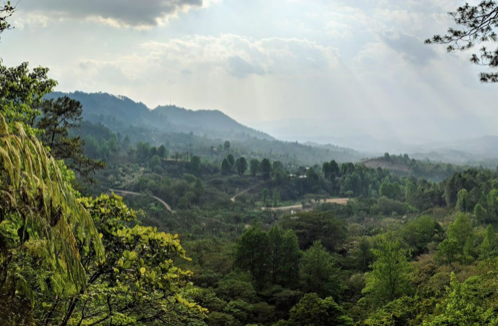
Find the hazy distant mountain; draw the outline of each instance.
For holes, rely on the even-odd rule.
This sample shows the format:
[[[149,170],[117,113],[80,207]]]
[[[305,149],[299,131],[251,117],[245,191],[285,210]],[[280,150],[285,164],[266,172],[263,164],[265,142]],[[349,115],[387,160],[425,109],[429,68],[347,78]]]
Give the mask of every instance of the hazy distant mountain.
[[[134,101],[124,96],[117,96],[105,93],[86,93],[82,92],[66,93],[54,92],[46,98],[57,98],[66,95],[81,102],[83,106],[83,118],[89,121],[103,124],[115,131],[122,131],[134,127],[153,129],[163,132],[180,133],[191,133],[202,136],[231,140],[240,140],[254,138],[273,140],[274,138],[267,134],[245,126],[241,124],[219,111],[210,111],[204,110],[194,111],[174,106],[160,106],[154,109],[150,109],[143,103]]]

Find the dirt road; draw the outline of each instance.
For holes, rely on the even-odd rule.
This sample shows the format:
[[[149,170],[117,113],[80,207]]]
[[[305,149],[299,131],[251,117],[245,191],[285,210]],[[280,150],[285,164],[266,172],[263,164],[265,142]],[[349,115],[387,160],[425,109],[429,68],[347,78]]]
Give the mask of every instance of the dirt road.
[[[111,189],[108,190],[117,194],[129,195],[138,196],[142,196],[144,195],[140,193],[123,190]],[[155,196],[150,196],[160,202],[169,212],[174,214],[175,212],[170,206],[169,204],[168,204],[163,200],[162,199]]]
[[[303,205],[301,204],[297,204],[295,205],[279,207],[262,207],[263,212],[264,211],[283,211],[294,210],[299,211],[303,210]],[[330,203],[342,205],[346,205],[350,199],[351,198],[329,198],[324,201],[320,201],[320,203]],[[315,203],[315,201],[312,202]]]

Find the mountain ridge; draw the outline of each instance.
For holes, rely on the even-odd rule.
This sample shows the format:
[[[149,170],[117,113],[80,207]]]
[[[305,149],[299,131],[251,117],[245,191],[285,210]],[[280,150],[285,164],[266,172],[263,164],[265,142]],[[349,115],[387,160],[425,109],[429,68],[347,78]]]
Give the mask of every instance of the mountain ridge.
[[[91,93],[76,91],[70,93],[54,92],[46,96],[47,100],[67,96],[82,103],[83,109],[83,119],[97,123],[102,123],[114,131],[118,132],[130,127],[138,127],[153,128],[157,131],[179,133],[193,133],[197,135],[230,140],[237,140],[255,138],[270,140],[276,140],[271,135],[243,125],[219,110],[192,110],[172,105],[164,106],[158,106],[152,109],[141,102],[137,102],[126,96],[101,92]]]

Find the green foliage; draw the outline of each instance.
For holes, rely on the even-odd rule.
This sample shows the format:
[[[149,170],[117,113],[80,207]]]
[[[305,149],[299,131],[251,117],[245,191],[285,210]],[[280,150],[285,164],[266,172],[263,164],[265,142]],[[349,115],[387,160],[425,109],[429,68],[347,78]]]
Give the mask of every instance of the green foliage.
[[[161,160],[159,156],[157,155],[153,155],[155,156],[152,156],[148,163],[149,167],[150,168],[152,169],[157,168],[161,166]]]
[[[237,159],[235,163],[235,168],[238,174],[240,175],[244,175],[247,170],[248,166],[248,164],[245,158],[243,157],[241,157]]]
[[[338,298],[343,289],[343,286],[339,277],[339,270],[335,265],[333,257],[329,254],[323,246],[320,241],[316,241],[307,251],[305,251],[301,260],[300,269],[300,279],[302,290],[307,293],[312,292],[316,293],[321,297],[333,296],[334,298]]]
[[[3,7],[0,7],[0,34],[4,31],[10,28],[12,26],[8,23],[8,19],[13,15],[15,8],[12,6],[10,0],[3,5]]]
[[[16,121],[21,121],[28,125],[32,125],[32,123],[38,114],[37,110],[32,109],[41,103],[45,95],[53,90],[57,83],[48,77],[48,68],[37,67],[30,71],[28,67],[28,63],[24,63],[17,67],[10,68],[3,66],[0,61],[0,113],[8,123],[12,123]]]
[[[467,190],[465,189],[463,189],[459,191],[457,195],[457,200],[456,207],[459,211],[463,212],[467,212],[470,208],[469,201],[469,195]]]
[[[84,155],[84,150],[85,142],[79,137],[70,137],[70,131],[80,127],[80,123],[82,119],[82,107],[80,103],[67,97],[62,97],[55,100],[44,100],[40,106],[42,116],[36,121],[35,125],[42,133],[40,137],[44,145],[49,147],[51,153],[56,159],[60,159],[65,161],[69,168],[79,173],[81,177],[89,181],[93,180],[89,175],[106,166],[103,162],[90,159]],[[117,151],[116,145],[113,146],[113,152]]]
[[[45,298],[39,314],[40,321],[49,318],[55,324],[56,319],[61,326],[81,322],[86,324],[99,323],[112,319],[116,322],[139,325],[146,325],[151,320],[173,320],[196,316],[200,319],[205,311],[196,304],[184,298],[184,291],[191,276],[191,272],[182,270],[174,265],[173,259],[187,259],[185,251],[180,244],[178,236],[159,232],[155,228],[142,226],[137,223],[135,212],[127,208],[118,196],[102,195],[97,199],[85,198],[80,201],[90,213],[100,233],[103,244],[107,251],[105,260],[100,259],[94,250],[84,250],[82,256],[88,287],[68,297],[54,296]]]
[[[225,158],[222,162],[221,167],[222,173],[225,174],[229,174],[232,170],[232,166],[229,162],[227,158]]]
[[[346,237],[347,233],[344,223],[335,218],[333,213],[329,212],[301,212],[291,216],[284,216],[280,221],[280,225],[285,229],[292,229],[296,234],[299,240],[300,248],[304,250],[312,246],[314,242],[319,240],[328,250],[333,251]]]
[[[439,259],[444,262],[450,264],[457,260],[462,262],[466,262],[474,258],[472,253],[474,241],[474,231],[469,215],[460,212],[457,216],[455,221],[449,226],[447,239],[446,239],[439,245],[437,254]]]
[[[448,52],[460,50],[467,50],[481,43],[488,45],[488,43],[497,41],[496,27],[498,7],[495,1],[483,0],[478,3],[472,4],[467,3],[450,14],[459,28],[449,28],[447,35],[436,35],[425,41],[429,44],[435,43],[448,45],[446,48]],[[482,46],[479,51],[479,54],[472,54],[470,61],[474,64],[496,68],[496,63],[498,59],[498,55],[495,50],[491,50],[486,46]],[[484,72],[480,74],[480,82],[498,82],[498,74],[491,72]]]
[[[59,285],[51,290],[57,293],[65,291],[63,284],[67,284],[67,291],[83,288],[86,284],[85,273],[80,260],[80,250],[94,249],[98,258],[102,259],[104,255],[103,247],[90,215],[78,201],[75,193],[65,178],[60,168],[61,164],[48,154],[35,137],[26,133],[21,123],[14,123],[14,127],[9,127],[5,119],[0,114],[0,181],[0,205],[1,209],[0,222],[0,277],[3,281],[0,290],[1,301],[10,303],[11,312],[14,312],[19,301],[32,299],[34,283],[55,282]],[[43,290],[47,289],[47,285],[42,285]]]
[[[404,241],[412,248],[414,248],[414,254],[417,255],[428,251],[428,245],[433,242],[438,243],[443,240],[444,236],[444,231],[440,225],[430,216],[423,216],[418,218],[407,223],[402,229],[400,233]]]
[[[454,273],[451,273],[451,283],[447,290],[448,294],[447,298],[439,305],[437,310],[438,314],[430,317],[427,321],[423,323],[423,326],[444,326],[491,325],[498,325],[498,318],[492,308],[485,310],[479,302],[480,302],[472,283],[468,281],[462,284],[458,282]]]
[[[411,293],[412,289],[411,274],[412,269],[406,258],[406,253],[401,247],[399,241],[394,239],[389,235],[380,238],[376,249],[372,250],[375,256],[375,261],[372,266],[372,271],[368,273],[366,287],[362,292],[372,299],[374,303],[378,305],[382,303],[386,303],[407,294]]]
[[[262,160],[259,166],[259,170],[264,179],[266,180],[270,179],[271,174],[272,170],[272,167],[269,159],[266,158]]]
[[[353,322],[344,312],[342,308],[330,297],[321,300],[315,293],[309,293],[304,296],[297,305],[292,308],[290,312],[290,317],[287,325],[292,326],[296,325],[303,326],[326,326],[330,325],[339,326],[352,326]]]
[[[251,226],[241,237],[238,242],[235,261],[237,266],[242,269],[250,271],[256,283],[258,288],[262,288],[268,280],[269,264],[269,241],[266,233],[257,226]]]
[[[479,249],[480,253],[480,258],[484,260],[489,258],[496,257],[498,254],[498,246],[496,238],[496,234],[492,225],[488,225],[486,229],[486,235]]]
[[[190,161],[190,168],[191,172],[195,175],[199,175],[199,174],[201,171],[201,161],[200,157],[196,156],[192,156],[191,160]]]
[[[251,159],[250,162],[250,171],[252,176],[254,177],[258,173],[260,168],[260,164],[259,160],[255,159]]]

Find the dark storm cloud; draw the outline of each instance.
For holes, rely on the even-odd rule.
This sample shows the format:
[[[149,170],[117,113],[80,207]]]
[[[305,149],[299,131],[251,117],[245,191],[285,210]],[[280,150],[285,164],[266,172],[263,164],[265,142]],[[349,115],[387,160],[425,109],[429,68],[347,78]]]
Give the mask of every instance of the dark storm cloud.
[[[105,19],[110,19],[122,24],[132,26],[153,26],[157,24],[157,20],[181,10],[191,7],[201,7],[203,4],[203,0],[107,0],[36,0],[32,1],[21,2],[18,7],[20,10],[33,10],[57,14],[69,17],[99,17]]]
[[[412,63],[416,65],[426,65],[428,62],[436,57],[435,51],[430,47],[424,44],[423,40],[411,35],[406,34],[401,32],[399,33],[394,33],[386,33],[383,35],[381,37],[386,44],[391,48],[403,56],[403,58]]]

